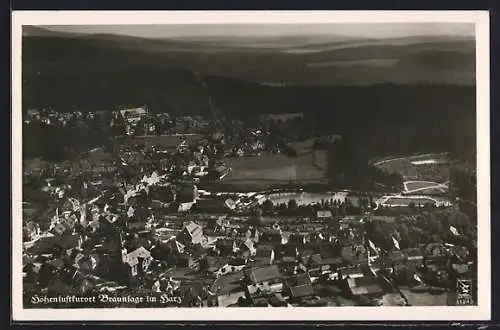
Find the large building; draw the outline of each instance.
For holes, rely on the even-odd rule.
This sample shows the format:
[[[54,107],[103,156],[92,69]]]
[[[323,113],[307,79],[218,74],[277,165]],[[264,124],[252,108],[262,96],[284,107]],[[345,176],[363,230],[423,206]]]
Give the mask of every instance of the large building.
[[[120,112],[121,115],[127,122],[132,123],[136,123],[140,121],[143,117],[147,115],[148,112],[146,107],[144,106],[142,107],[121,109]]]

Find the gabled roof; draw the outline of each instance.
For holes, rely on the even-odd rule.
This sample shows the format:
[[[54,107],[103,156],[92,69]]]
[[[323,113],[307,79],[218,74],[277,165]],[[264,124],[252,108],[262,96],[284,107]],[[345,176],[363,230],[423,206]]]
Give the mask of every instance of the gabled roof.
[[[259,268],[253,268],[248,271],[249,278],[252,283],[255,284],[265,281],[271,280],[272,279],[281,278],[281,274],[277,265],[270,265],[272,266],[268,266]]]
[[[312,284],[311,279],[309,273],[305,272],[307,273],[304,273],[298,274],[288,280],[287,281],[286,283],[289,288],[294,287],[305,285],[310,285]]]
[[[151,253],[148,250],[141,246],[135,250],[127,254],[127,263],[131,266],[138,264],[138,258],[147,258],[151,257]]]
[[[195,234],[196,231],[201,230],[201,226],[193,222],[189,222],[185,227],[187,230],[191,235]]]
[[[201,226],[193,222],[191,222],[186,225],[185,226],[184,230],[188,232],[192,239],[192,242],[195,243],[195,244],[200,242],[202,238],[203,234],[203,230]]]

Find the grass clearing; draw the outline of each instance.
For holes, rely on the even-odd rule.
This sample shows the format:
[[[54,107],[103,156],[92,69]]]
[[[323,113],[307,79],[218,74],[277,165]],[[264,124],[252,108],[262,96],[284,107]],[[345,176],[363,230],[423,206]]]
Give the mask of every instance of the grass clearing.
[[[264,155],[253,157],[242,157],[229,159],[228,163],[232,170],[223,180],[224,183],[234,183],[236,184],[247,183],[280,184],[284,184],[291,181],[310,182],[321,182],[325,177],[325,172],[323,168],[314,165],[314,159],[312,154],[304,154],[297,157],[289,157],[279,154],[277,155]]]

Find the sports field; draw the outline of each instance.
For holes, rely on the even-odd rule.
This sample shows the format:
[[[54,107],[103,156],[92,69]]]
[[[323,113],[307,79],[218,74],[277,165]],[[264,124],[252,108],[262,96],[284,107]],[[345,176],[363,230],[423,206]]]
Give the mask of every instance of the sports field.
[[[405,157],[396,157],[383,159],[376,162],[373,164],[381,170],[391,173],[395,172],[401,174],[406,180],[423,181],[433,181],[442,182],[448,179],[450,167],[450,161],[449,156],[446,152],[441,154],[431,154],[417,155]]]
[[[326,162],[317,155],[314,159],[313,154],[303,154],[296,157],[288,157],[284,155],[278,154],[276,155],[264,155],[253,157],[243,157],[228,159],[227,161],[232,170],[223,180],[224,183],[245,184],[251,183],[264,185],[279,184],[285,184],[291,182],[301,182],[305,183],[320,182],[324,179],[326,164],[320,164],[324,166],[318,166],[317,162]]]

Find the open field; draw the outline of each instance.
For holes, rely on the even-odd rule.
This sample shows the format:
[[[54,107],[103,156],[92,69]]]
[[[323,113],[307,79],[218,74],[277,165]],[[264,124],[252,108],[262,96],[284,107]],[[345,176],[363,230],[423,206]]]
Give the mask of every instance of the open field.
[[[324,169],[313,165],[313,154],[308,154],[300,155],[297,157],[289,157],[280,154],[276,155],[264,155],[253,157],[243,157],[228,159],[228,163],[232,170],[224,179],[223,183],[242,184],[259,184],[267,186],[274,184],[285,184],[291,181],[297,181],[307,183],[316,182],[320,182],[325,178],[325,173]]]

